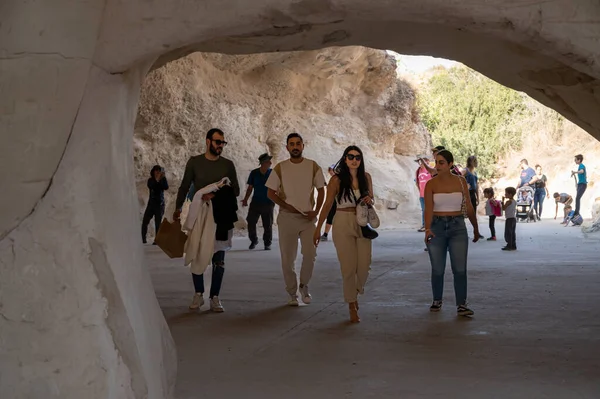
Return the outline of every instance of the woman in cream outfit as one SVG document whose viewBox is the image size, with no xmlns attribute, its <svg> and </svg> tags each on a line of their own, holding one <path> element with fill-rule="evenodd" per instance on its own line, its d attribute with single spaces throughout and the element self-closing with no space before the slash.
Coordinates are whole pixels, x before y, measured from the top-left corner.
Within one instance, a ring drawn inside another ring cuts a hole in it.
<svg viewBox="0 0 600 399">
<path fill-rule="evenodd" d="M 348 146 L 336 167 L 336 175 L 331 178 L 327 192 L 327 197 L 319 218 L 313 237 L 316 247 L 320 240 L 322 227 L 333 204 L 337 203 L 337 212 L 334 219 L 333 228 L 333 240 L 337 253 L 342 275 L 344 299 L 348 303 L 351 322 L 359 322 L 357 296 L 364 293 L 364 289 L 369 273 L 371 261 L 371 240 L 364 238 L 356 219 L 356 207 L 358 203 L 373 204 L 373 193 L 371 176 L 365 172 L 363 152 L 357 146 Z"/>
</svg>

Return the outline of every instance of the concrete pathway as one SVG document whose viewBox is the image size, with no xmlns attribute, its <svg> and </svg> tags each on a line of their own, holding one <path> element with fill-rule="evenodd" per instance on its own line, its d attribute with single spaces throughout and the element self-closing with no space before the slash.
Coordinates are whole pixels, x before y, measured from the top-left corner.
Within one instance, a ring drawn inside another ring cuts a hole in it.
<svg viewBox="0 0 600 399">
<path fill-rule="evenodd" d="M 199 313 L 186 310 L 194 290 L 189 273 L 179 260 L 171 261 L 155 247 L 147 246 L 147 259 L 159 300 L 177 345 L 179 364 L 177 394 L 179 399 L 204 398 L 274 398 L 283 399 L 332 398 L 569 398 L 600 398 L 600 236 L 585 237 L 579 228 L 563 228 L 551 219 L 541 223 L 517 225 L 519 251 L 510 253 L 500 251 L 503 241 L 471 244 L 469 259 L 469 303 L 476 313 L 472 319 L 457 318 L 455 314 L 451 269 L 447 268 L 444 310 L 434 315 L 427 310 L 431 300 L 428 255 L 423 251 L 422 234 L 412 230 L 385 231 L 375 242 L 371 277 L 360 304 L 361 324 L 348 324 L 347 305 L 342 302 L 341 279 L 332 241 L 321 244 L 311 288 L 313 304 L 289 309 L 280 269 L 277 241 L 270 252 L 260 250 L 248 251 L 246 239 L 236 239 L 234 250 L 227 254 L 225 281 L 221 296 L 226 312 L 220 315 L 207 312 L 207 304 Z M 486 224 L 481 220 L 482 233 L 487 234 Z M 503 229 L 500 221 L 498 234 L 502 237 Z"/>
</svg>

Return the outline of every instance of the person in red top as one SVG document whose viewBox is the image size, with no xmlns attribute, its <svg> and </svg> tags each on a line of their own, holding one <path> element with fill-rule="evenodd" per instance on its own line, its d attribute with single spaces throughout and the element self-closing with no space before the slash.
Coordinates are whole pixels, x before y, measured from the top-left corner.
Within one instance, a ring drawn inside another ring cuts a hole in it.
<svg viewBox="0 0 600 399">
<path fill-rule="evenodd" d="M 425 230 L 424 216 L 425 204 L 424 194 L 425 192 L 425 187 L 427 183 L 433 177 L 428 170 L 427 164 L 430 160 L 426 157 L 421 157 L 415 161 L 419 163 L 419 167 L 416 172 L 416 176 L 415 180 L 417 187 L 419 190 L 421 210 L 422 212 L 422 227 L 417 231 L 422 232 L 426 231 Z"/>
</svg>

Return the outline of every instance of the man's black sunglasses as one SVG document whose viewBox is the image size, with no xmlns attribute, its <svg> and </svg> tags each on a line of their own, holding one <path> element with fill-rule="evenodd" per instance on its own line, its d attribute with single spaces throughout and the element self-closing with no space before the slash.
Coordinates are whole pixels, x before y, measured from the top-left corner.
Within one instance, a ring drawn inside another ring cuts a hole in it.
<svg viewBox="0 0 600 399">
<path fill-rule="evenodd" d="M 226 146 L 228 144 L 227 141 L 218 140 L 218 139 L 216 140 L 210 140 L 213 142 L 217 144 L 217 146 L 224 145 L 222 146 Z"/>
<path fill-rule="evenodd" d="M 348 154 L 347 153 L 346 158 L 351 161 L 354 160 L 360 161 L 362 160 L 362 156 L 360 155 Z"/>
</svg>

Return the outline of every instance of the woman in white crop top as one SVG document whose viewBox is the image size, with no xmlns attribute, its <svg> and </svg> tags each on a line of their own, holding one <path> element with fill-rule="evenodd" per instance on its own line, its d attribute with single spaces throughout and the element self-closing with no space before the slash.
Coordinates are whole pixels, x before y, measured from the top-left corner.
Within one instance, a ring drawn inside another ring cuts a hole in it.
<svg viewBox="0 0 600 399">
<path fill-rule="evenodd" d="M 446 150 L 438 152 L 435 160 L 436 164 L 437 176 L 428 182 L 425 191 L 425 239 L 432 268 L 431 280 L 433 295 L 433 301 L 429 311 L 438 312 L 442 306 L 444 277 L 447 253 L 450 252 L 450 259 L 454 280 L 455 297 L 458 316 L 470 316 L 475 313 L 467 307 L 467 268 L 468 236 L 464 218 L 466 213 L 474 229 L 474 237 L 473 242 L 477 242 L 480 238 L 476 215 L 469 194 L 466 181 L 462 176 L 452 175 L 451 170 L 454 164 L 453 154 Z"/>
<path fill-rule="evenodd" d="M 344 299 L 349 305 L 350 318 L 351 322 L 359 322 L 357 296 L 364 293 L 364 289 L 369 273 L 371 261 L 371 240 L 364 238 L 356 219 L 356 209 L 357 201 L 372 205 L 373 199 L 373 192 L 371 176 L 365 172 L 363 152 L 357 146 L 351 146 L 346 148 L 342 157 L 336 167 L 336 175 L 332 177 L 328 186 L 326 201 L 321 211 L 318 223 L 313 236 L 315 247 L 319 244 L 322 226 L 333 204 L 337 202 L 337 210 L 333 222 L 333 240 L 336 250 L 342 274 Z"/>
</svg>

